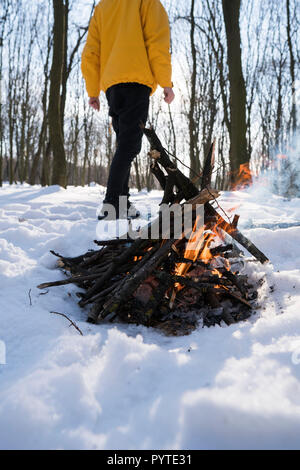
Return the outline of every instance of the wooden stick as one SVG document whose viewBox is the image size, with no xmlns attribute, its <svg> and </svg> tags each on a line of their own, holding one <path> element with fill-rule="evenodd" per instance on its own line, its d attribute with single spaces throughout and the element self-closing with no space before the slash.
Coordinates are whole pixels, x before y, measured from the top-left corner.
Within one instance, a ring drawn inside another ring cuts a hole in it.
<svg viewBox="0 0 300 470">
<path fill-rule="evenodd" d="M 171 239 L 161 246 L 159 250 L 155 253 L 153 255 L 146 264 L 139 269 L 135 274 L 128 277 L 123 283 L 121 287 L 117 293 L 104 305 L 104 309 L 100 312 L 98 320 L 104 319 L 107 315 L 116 313 L 121 303 L 126 302 L 139 286 L 153 271 L 157 266 L 161 264 L 168 255 L 174 240 Z"/>
<path fill-rule="evenodd" d="M 212 172 L 213 171 L 214 163 L 214 155 L 215 143 L 214 141 L 211 145 L 209 152 L 205 160 L 204 167 L 202 175 L 201 188 L 202 190 L 207 187 L 212 185 L 211 184 Z"/>
<path fill-rule="evenodd" d="M 165 272 L 162 271 L 155 274 L 156 277 L 161 280 L 164 281 L 172 280 L 174 284 L 177 283 L 188 287 L 193 288 L 201 292 L 202 293 L 207 292 L 208 289 L 213 289 L 211 280 L 207 280 L 206 282 L 197 281 L 191 278 L 169 274 Z M 222 280 L 219 277 L 218 282 L 218 285 L 222 284 Z M 217 284 L 216 282 L 213 282 L 213 284 Z"/>
<path fill-rule="evenodd" d="M 102 275 L 98 273 L 95 274 L 93 274 L 85 276 L 80 275 L 73 276 L 63 280 L 59 281 L 50 282 L 41 284 L 36 287 L 39 289 L 45 289 L 51 287 L 67 285 L 72 283 L 76 284 L 79 282 L 85 281 L 94 280 L 100 277 Z"/>
<path fill-rule="evenodd" d="M 245 305 L 249 308 L 251 309 L 253 308 L 251 304 L 248 301 L 241 297 L 237 294 L 227 289 L 223 289 L 218 292 L 221 294 L 226 295 L 232 297 Z"/>
<path fill-rule="evenodd" d="M 231 244 L 229 244 L 224 246 L 222 245 L 218 246 L 214 248 L 211 248 L 210 251 L 213 256 L 223 254 L 229 251 L 232 251 L 233 249 L 233 245 Z"/>
<path fill-rule="evenodd" d="M 214 200 L 220 196 L 219 192 L 213 189 L 209 188 L 209 189 L 205 188 L 205 189 L 192 198 L 188 200 L 181 205 L 182 213 L 184 208 L 192 211 L 196 209 L 197 205 L 204 205 L 207 201 Z M 168 238 L 169 233 L 163 232 L 163 228 L 162 219 L 164 213 L 160 212 L 159 216 L 152 222 L 146 226 L 141 229 L 139 234 L 139 238 L 147 239 L 152 239 L 153 234 L 158 234 L 159 239 L 164 239 Z M 169 228 L 167 228 L 167 232 L 169 232 Z"/>
<path fill-rule="evenodd" d="M 226 222 L 220 214 L 208 203 L 205 208 L 209 215 L 213 216 L 217 216 L 219 221 L 218 224 L 218 228 L 223 230 L 235 240 L 239 243 L 245 248 L 257 259 L 263 264 L 269 262 L 269 259 L 246 237 L 237 229 L 233 228 L 231 224 Z"/>
<path fill-rule="evenodd" d="M 92 288 L 88 290 L 85 296 L 85 300 L 93 296 L 98 293 L 106 281 L 110 279 L 115 271 L 117 267 L 128 261 L 129 258 L 134 256 L 136 251 L 142 248 L 142 247 L 146 247 L 148 242 L 144 240 L 139 239 L 132 245 L 123 252 L 122 255 L 117 257 L 113 259 L 112 263 L 105 274 L 98 280 Z"/>
<path fill-rule="evenodd" d="M 169 174 L 173 173 L 176 180 L 176 184 L 178 188 L 182 191 L 185 199 L 187 200 L 197 195 L 199 191 L 195 185 L 182 173 L 170 159 L 167 153 L 164 149 L 160 140 L 156 134 L 153 128 L 149 129 L 143 127 L 143 131 L 149 142 L 152 151 L 154 150 L 160 153 L 158 159 L 157 157 L 157 162 L 160 163 L 167 172 Z"/>
<path fill-rule="evenodd" d="M 83 333 L 82 332 L 76 324 L 77 323 L 75 323 L 66 315 L 62 313 L 51 311 L 50 313 L 61 316 L 67 319 L 70 323 L 70 325 L 71 325 L 79 332 L 82 337 L 83 335 Z"/>
<path fill-rule="evenodd" d="M 157 162 L 154 163 L 150 165 L 152 166 L 150 168 L 153 175 L 155 176 L 163 190 L 165 190 L 166 184 L 166 177 L 163 172 L 159 166 Z"/>
<path fill-rule="evenodd" d="M 236 286 L 241 293 L 242 295 L 246 296 L 247 294 L 247 290 L 243 284 L 240 281 L 238 276 L 232 273 L 232 272 L 225 269 L 223 269 L 222 272 L 223 276 L 230 280 L 232 284 Z"/>
<path fill-rule="evenodd" d="M 113 247 L 126 244 L 130 244 L 135 242 L 135 240 L 131 239 L 113 239 L 111 240 L 103 240 L 97 241 L 99 240 L 94 240 L 94 243 L 98 245 L 99 246 L 113 246 Z"/>
<path fill-rule="evenodd" d="M 77 264 L 84 260 L 85 258 L 89 258 L 95 255 L 96 252 L 92 250 L 90 251 L 89 251 L 83 255 L 76 257 L 72 258 L 68 257 L 64 257 L 52 250 L 50 250 L 50 253 L 57 257 L 61 259 L 65 262 L 68 263 Z"/>
<path fill-rule="evenodd" d="M 168 175 L 166 179 L 166 185 L 164 191 L 164 195 L 161 204 L 166 204 L 173 203 L 176 197 L 174 193 L 174 187 L 176 184 L 176 179 L 175 175 L 171 173 L 171 174 Z"/>
</svg>

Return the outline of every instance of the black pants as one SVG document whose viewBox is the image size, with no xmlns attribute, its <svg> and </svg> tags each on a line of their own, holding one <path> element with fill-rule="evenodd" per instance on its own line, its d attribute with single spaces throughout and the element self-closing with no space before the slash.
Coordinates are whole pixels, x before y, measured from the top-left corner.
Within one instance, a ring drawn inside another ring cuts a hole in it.
<svg viewBox="0 0 300 470">
<path fill-rule="evenodd" d="M 106 193 L 105 202 L 113 204 L 117 204 L 119 196 L 124 195 L 128 196 L 129 188 L 129 180 L 131 164 L 141 149 L 143 133 L 140 126 L 141 122 L 145 125 L 148 117 L 149 105 L 149 98 L 151 90 L 149 87 L 136 83 L 116 84 L 109 88 L 106 93 L 109 106 L 109 114 L 112 118 L 112 122 L 117 138 L 117 148 L 111 164 Z"/>
</svg>

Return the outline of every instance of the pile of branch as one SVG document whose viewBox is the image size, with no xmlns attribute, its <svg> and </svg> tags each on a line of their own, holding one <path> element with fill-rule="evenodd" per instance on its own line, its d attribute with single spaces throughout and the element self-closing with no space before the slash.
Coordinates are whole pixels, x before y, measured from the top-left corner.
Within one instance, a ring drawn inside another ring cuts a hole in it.
<svg viewBox="0 0 300 470">
<path fill-rule="evenodd" d="M 170 159 L 153 129 L 143 129 L 151 145 L 151 155 L 154 160 L 152 170 L 164 190 L 163 203 L 169 204 L 182 202 L 181 206 L 182 212 L 187 204 L 192 208 L 193 223 L 196 222 L 196 204 L 205 204 L 205 230 L 215 225 L 220 233 L 225 231 L 233 239 L 231 244 L 217 246 L 211 249 L 212 259 L 203 263 L 200 250 L 196 260 L 185 258 L 186 248 L 190 234 L 182 233 L 181 237 L 175 239 L 171 228 L 171 236 L 166 240 L 161 228 L 161 215 L 138 234 L 136 239 L 122 239 L 94 242 L 99 246 L 98 250 L 90 251 L 76 258 L 67 258 L 53 252 L 59 259 L 59 266 L 68 274 L 68 278 L 61 281 L 40 284 L 40 289 L 69 284 L 75 284 L 81 289 L 78 293 L 80 307 L 89 307 L 88 321 L 95 323 L 115 320 L 160 327 L 170 334 L 186 334 L 198 324 L 199 316 L 207 326 L 224 321 L 229 324 L 248 318 L 256 295 L 255 287 L 250 285 L 245 277 L 229 270 L 228 260 L 236 260 L 239 253 L 235 241 L 242 245 L 260 262 L 268 261 L 264 254 L 237 230 L 237 217 L 233 223 L 226 222 L 212 204 L 219 196 L 218 192 L 210 188 L 213 156 L 213 146 L 207 158 L 203 172 L 200 192 L 192 181 L 184 175 Z M 155 225 L 159 228 L 154 233 L 160 234 L 154 239 L 149 237 Z M 180 274 L 179 265 L 184 266 L 184 274 Z"/>
</svg>

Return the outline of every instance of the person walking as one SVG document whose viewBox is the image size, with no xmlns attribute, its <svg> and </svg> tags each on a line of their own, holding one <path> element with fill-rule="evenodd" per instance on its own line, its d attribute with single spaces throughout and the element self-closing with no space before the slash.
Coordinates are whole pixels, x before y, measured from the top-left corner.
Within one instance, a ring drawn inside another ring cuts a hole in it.
<svg viewBox="0 0 300 470">
<path fill-rule="evenodd" d="M 145 125 L 148 117 L 149 103 L 149 97 L 154 94 L 158 85 L 164 89 L 164 99 L 169 105 L 174 99 L 170 45 L 170 29 L 168 16 L 160 0 L 101 0 L 96 7 L 89 26 L 87 40 L 83 50 L 81 67 L 89 99 L 89 105 L 97 111 L 101 111 L 99 97 L 101 91 L 106 93 L 113 128 L 116 134 L 117 146 L 111 165 L 108 178 L 106 195 L 98 219 L 102 220 L 108 216 L 107 205 L 113 206 L 116 218 L 137 218 L 140 214 L 129 201 L 129 182 L 131 163 L 141 150 L 143 132 L 140 124 Z M 125 214 L 119 203 L 121 196 L 126 198 Z"/>
</svg>

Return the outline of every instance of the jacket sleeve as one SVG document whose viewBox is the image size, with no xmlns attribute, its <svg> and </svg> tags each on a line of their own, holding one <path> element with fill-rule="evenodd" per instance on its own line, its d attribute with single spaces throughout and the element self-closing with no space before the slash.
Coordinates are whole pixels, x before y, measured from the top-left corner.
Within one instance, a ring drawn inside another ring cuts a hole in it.
<svg viewBox="0 0 300 470">
<path fill-rule="evenodd" d="M 170 27 L 167 13 L 160 1 L 161 0 L 149 0 L 144 3 L 144 7 L 142 11 L 142 18 L 145 43 L 152 72 L 156 80 L 161 87 L 172 87 L 172 70 L 170 48 Z"/>
<path fill-rule="evenodd" d="M 89 97 L 98 97 L 100 93 L 100 34 L 99 21 L 97 21 L 97 6 L 94 14 L 90 22 L 87 39 L 82 55 L 81 67 L 82 73 L 86 83 L 86 87 Z"/>
</svg>

